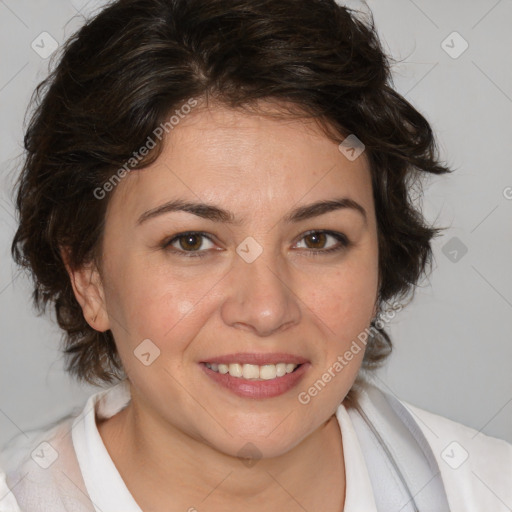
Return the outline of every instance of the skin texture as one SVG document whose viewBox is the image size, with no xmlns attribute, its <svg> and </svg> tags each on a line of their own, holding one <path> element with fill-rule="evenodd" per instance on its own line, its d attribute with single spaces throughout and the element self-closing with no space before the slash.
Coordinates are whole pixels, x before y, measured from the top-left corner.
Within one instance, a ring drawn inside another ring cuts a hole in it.
<svg viewBox="0 0 512 512">
<path fill-rule="evenodd" d="M 228 506 L 252 510 L 343 510 L 345 482 L 341 433 L 334 413 L 356 379 L 364 353 L 363 349 L 305 406 L 298 401 L 299 392 L 307 390 L 348 348 L 373 319 L 378 288 L 378 252 L 376 224 L 369 167 L 364 153 L 354 161 L 348 160 L 313 120 L 278 119 L 212 105 L 194 109 L 169 133 L 162 154 L 150 167 L 129 173 L 114 190 L 106 216 L 101 269 L 91 266 L 70 272 L 76 296 L 90 325 L 100 331 L 111 329 L 131 386 L 132 400 L 125 410 L 98 425 L 104 443 L 132 495 L 144 510 L 226 510 Z M 198 362 L 234 352 L 287 352 L 307 358 L 312 364 L 297 387 L 280 396 L 266 399 L 241 398 L 216 384 L 201 369 Z M 234 225 L 202 219 L 188 212 L 169 212 L 137 225 L 140 214 L 176 198 L 214 204 L 232 212 L 241 223 Z M 354 209 L 344 208 L 290 225 L 282 220 L 296 206 L 347 196 L 366 209 L 366 219 Z M 194 242 L 207 256 L 187 257 L 185 240 L 165 249 L 161 245 L 184 231 L 203 231 L 212 236 Z M 337 252 L 322 255 L 321 251 L 339 244 L 333 236 L 315 240 L 304 234 L 311 230 L 330 230 L 347 235 L 351 245 Z M 264 250 L 252 263 L 245 262 L 235 250 L 250 235 Z M 146 367 L 133 352 L 147 338 L 160 349 L 159 357 Z M 263 457 L 248 468 L 236 454 L 250 441 Z"/>
</svg>

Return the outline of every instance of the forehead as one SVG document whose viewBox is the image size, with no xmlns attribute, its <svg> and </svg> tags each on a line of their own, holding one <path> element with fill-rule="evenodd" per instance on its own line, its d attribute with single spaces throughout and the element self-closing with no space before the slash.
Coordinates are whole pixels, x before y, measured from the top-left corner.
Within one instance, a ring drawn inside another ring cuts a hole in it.
<svg viewBox="0 0 512 512">
<path fill-rule="evenodd" d="M 368 162 L 364 153 L 354 160 L 350 160 L 338 149 L 338 143 L 329 138 L 315 121 L 307 118 L 299 119 L 276 117 L 279 112 L 268 108 L 264 113 L 242 111 L 217 105 L 206 108 L 197 108 L 182 118 L 164 138 L 162 152 L 156 161 L 146 168 L 130 172 L 117 187 L 108 210 L 116 210 L 122 205 L 123 214 L 132 218 L 138 217 L 142 212 L 172 199 L 181 198 L 224 205 L 233 211 L 250 215 L 251 207 L 277 207 L 291 203 L 311 202 L 344 194 L 364 203 L 370 210 L 372 201 L 371 182 Z"/>
</svg>

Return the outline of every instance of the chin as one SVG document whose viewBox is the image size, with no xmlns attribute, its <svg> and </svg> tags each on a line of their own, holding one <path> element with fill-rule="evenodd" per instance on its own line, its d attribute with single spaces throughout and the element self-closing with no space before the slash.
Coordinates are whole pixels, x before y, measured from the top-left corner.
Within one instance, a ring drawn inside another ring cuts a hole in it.
<svg viewBox="0 0 512 512">
<path fill-rule="evenodd" d="M 285 454 L 296 446 L 312 432 L 304 430 L 305 424 L 293 425 L 282 420 L 287 416 L 283 415 L 278 421 L 264 422 L 252 421 L 226 425 L 227 432 L 222 429 L 217 430 L 218 434 L 212 438 L 210 429 L 207 436 L 201 440 L 214 449 L 229 456 L 240 458 L 256 459 L 277 457 Z"/>
</svg>

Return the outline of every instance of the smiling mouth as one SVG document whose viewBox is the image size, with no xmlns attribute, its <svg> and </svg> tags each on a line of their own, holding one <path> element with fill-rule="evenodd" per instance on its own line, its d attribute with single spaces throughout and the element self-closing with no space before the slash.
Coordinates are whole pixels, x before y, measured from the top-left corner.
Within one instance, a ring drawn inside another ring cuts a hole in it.
<svg viewBox="0 0 512 512">
<path fill-rule="evenodd" d="M 206 367 L 215 372 L 223 375 L 228 374 L 233 377 L 248 380 L 271 380 L 282 377 L 295 371 L 301 364 L 286 363 L 268 364 L 263 365 L 245 364 L 235 363 L 227 364 L 207 363 L 204 363 Z"/>
</svg>

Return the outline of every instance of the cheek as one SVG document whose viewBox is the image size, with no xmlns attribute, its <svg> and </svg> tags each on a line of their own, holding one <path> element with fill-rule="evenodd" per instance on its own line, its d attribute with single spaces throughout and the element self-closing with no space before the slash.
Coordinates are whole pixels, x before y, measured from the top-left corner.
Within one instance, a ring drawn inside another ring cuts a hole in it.
<svg viewBox="0 0 512 512">
<path fill-rule="evenodd" d="M 138 363 L 134 358 L 134 351 L 143 341 L 148 339 L 157 346 L 162 355 L 171 355 L 174 364 L 178 366 L 186 354 L 188 345 L 211 315 L 211 295 L 215 277 L 200 279 L 194 278 L 191 272 L 188 277 L 172 271 L 172 267 L 165 264 L 156 265 L 148 263 L 148 259 L 127 256 L 117 267 L 110 266 L 109 283 L 106 295 L 107 308 L 115 341 L 127 372 L 139 368 Z"/>
<path fill-rule="evenodd" d="M 108 268 L 105 298 L 112 329 L 116 340 L 122 340 L 123 344 L 136 345 L 142 340 L 147 338 L 157 340 L 183 317 L 193 304 L 193 298 L 186 299 L 179 287 L 163 275 L 163 269 L 157 269 L 144 263 L 142 258 L 137 258 L 132 254 L 128 254 L 122 259 L 111 258 Z"/>
<path fill-rule="evenodd" d="M 376 269 L 370 267 L 360 268 L 348 267 L 332 274 L 318 282 L 309 285 L 309 289 L 313 290 L 305 301 L 316 316 L 324 322 L 331 336 L 346 338 L 355 335 L 367 326 L 372 317 L 377 293 L 378 274 Z"/>
<path fill-rule="evenodd" d="M 183 327 L 187 326 L 189 330 L 196 319 L 197 307 L 193 306 L 200 300 L 195 295 L 178 284 L 171 285 L 163 281 L 152 287 L 150 280 L 137 286 L 125 286 L 122 298 L 118 297 L 117 302 L 122 308 L 122 317 L 129 328 L 130 343 L 136 343 L 138 339 L 151 338 L 159 345 L 166 344 L 168 340 L 176 337 L 179 332 L 181 340 L 183 337 Z"/>
</svg>

